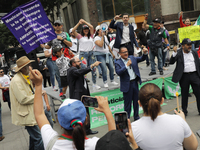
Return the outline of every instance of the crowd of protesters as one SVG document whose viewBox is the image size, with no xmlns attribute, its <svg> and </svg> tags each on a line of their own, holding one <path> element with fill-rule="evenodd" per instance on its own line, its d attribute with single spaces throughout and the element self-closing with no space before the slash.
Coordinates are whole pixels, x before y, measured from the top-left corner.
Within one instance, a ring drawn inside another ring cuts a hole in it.
<svg viewBox="0 0 200 150">
<path fill-rule="evenodd" d="M 57 38 L 49 42 L 40 45 L 44 50 L 45 58 L 47 56 L 46 65 L 41 62 L 38 57 L 39 70 L 33 69 L 30 65 L 33 61 L 24 56 L 17 60 L 16 75 L 11 79 L 5 75 L 3 70 L 0 67 L 0 87 L 11 111 L 12 119 L 12 123 L 18 126 L 24 126 L 30 137 L 29 149 L 41 150 L 45 149 L 49 150 L 66 149 L 88 150 L 127 149 L 161 150 L 175 149 L 180 150 L 184 148 L 193 150 L 197 149 L 198 143 L 194 134 L 191 130 L 185 119 L 187 113 L 187 107 L 188 99 L 182 97 L 183 110 L 179 112 L 175 111 L 175 115 L 169 115 L 162 112 L 161 107 L 165 99 L 162 96 L 162 92 L 157 85 L 149 83 L 143 86 L 139 92 L 138 85 L 138 81 L 141 85 L 140 73 L 137 63 L 146 60 L 147 67 L 151 64 L 151 71 L 148 76 L 156 75 L 155 60 L 156 55 L 158 59 L 158 68 L 160 75 L 164 75 L 166 54 L 170 47 L 169 42 L 170 40 L 168 31 L 164 26 L 164 22 L 157 18 L 153 20 L 153 25 L 147 24 L 148 14 L 146 14 L 142 29 L 136 37 L 133 26 L 129 24 L 129 15 L 125 12 L 122 16 L 122 22 L 116 22 L 122 15 L 116 15 L 109 25 L 108 31 L 103 31 L 99 25 L 95 28 L 89 23 L 82 19 L 67 33 L 62 31 L 63 25 L 61 21 L 56 20 L 53 25 Z M 128 118 L 128 130 L 125 137 L 122 132 L 116 130 L 116 125 L 108 104 L 108 99 L 105 97 L 96 96 L 98 103 L 97 111 L 104 113 L 108 124 L 108 132 L 101 138 L 95 137 L 87 139 L 86 135 L 99 133 L 90 129 L 89 111 L 80 100 L 82 95 L 86 95 L 90 96 L 88 85 L 87 73 L 92 72 L 92 77 L 93 87 L 98 91 L 101 87 L 96 84 L 97 76 L 96 67 L 103 80 L 103 84 L 104 88 L 108 88 L 107 73 L 107 67 L 109 71 L 110 84 L 117 86 L 119 85 L 114 79 L 114 70 L 120 78 L 120 91 L 123 91 L 124 101 L 124 109 L 130 118 L 131 107 L 133 102 L 134 114 L 134 122 L 131 123 Z M 192 42 L 188 39 L 184 39 L 182 43 L 181 49 L 174 48 L 173 54 L 170 60 L 171 64 L 177 62 L 181 67 L 183 76 L 175 80 L 177 76 L 173 78 L 175 82 L 185 83 L 187 76 L 187 88 L 182 85 L 182 91 L 187 98 L 188 95 L 188 88 L 191 83 L 194 93 L 198 100 L 197 107 L 200 115 L 199 96 L 198 91 L 200 83 L 199 69 L 192 68 L 184 68 L 179 61 L 181 56 L 189 60 L 183 63 L 187 66 L 200 66 L 197 53 L 191 49 Z M 58 121 L 64 132 L 60 135 L 53 128 L 53 124 L 47 95 L 43 88 L 43 83 L 46 88 L 46 79 L 54 91 L 58 91 L 55 85 L 55 76 L 58 83 L 60 96 L 64 101 L 59 108 L 57 114 Z M 139 57 L 134 57 L 134 44 L 137 49 L 142 48 L 143 55 Z M 180 27 L 190 26 L 190 20 L 187 18 L 184 24 L 182 21 L 182 11 L 180 14 Z M 2 133 L 1 112 L 0 107 L 0 142 L 5 138 Z M 114 48 L 118 49 L 120 58 L 116 60 L 113 51 Z M 145 113 L 141 119 L 138 114 L 140 105 Z M 65 100 L 68 86 L 69 90 L 70 99 Z M 46 74 L 46 70 L 49 70 L 50 77 L 43 79 Z M 81 33 L 77 32 L 78 26 L 81 26 Z M 114 44 L 111 48 L 110 44 L 114 39 Z M 198 85 L 194 83 L 198 80 Z M 150 63 L 149 61 L 148 52 L 150 57 Z"/>
</svg>

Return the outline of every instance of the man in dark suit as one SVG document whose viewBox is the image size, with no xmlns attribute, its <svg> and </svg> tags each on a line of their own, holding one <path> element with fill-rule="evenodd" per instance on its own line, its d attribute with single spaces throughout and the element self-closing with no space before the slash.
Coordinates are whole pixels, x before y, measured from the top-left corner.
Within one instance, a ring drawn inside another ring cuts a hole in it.
<svg viewBox="0 0 200 150">
<path fill-rule="evenodd" d="M 138 50 L 139 48 L 139 47 L 135 37 L 134 31 L 134 27 L 130 24 L 128 23 L 129 19 L 129 15 L 126 13 L 125 12 L 122 16 L 122 21 L 124 22 L 119 22 L 115 23 L 117 19 L 120 19 L 118 18 L 122 15 L 116 15 L 112 21 L 111 22 L 109 26 L 109 28 L 117 29 L 116 30 L 116 37 L 114 45 L 114 48 L 120 49 L 118 48 L 122 47 L 126 47 L 128 50 L 129 55 L 133 55 L 134 54 L 134 50 L 133 45 L 134 43 Z"/>
<path fill-rule="evenodd" d="M 143 48 L 143 52 L 144 54 L 140 57 L 129 56 L 128 53 L 128 51 L 126 47 L 122 47 L 119 49 L 119 53 L 121 56 L 121 58 L 115 61 L 115 68 L 116 72 L 120 77 L 120 89 L 123 93 L 124 101 L 124 109 L 128 114 L 128 118 L 130 118 L 131 108 L 132 100 L 133 102 L 134 116 L 134 120 L 140 119 L 138 114 L 139 110 L 138 99 L 138 91 L 139 93 L 138 85 L 138 81 L 141 85 L 141 81 L 140 74 L 138 66 L 138 62 L 144 61 L 146 59 L 148 52 L 149 51 L 145 48 Z"/>
<path fill-rule="evenodd" d="M 181 47 L 177 52 L 177 47 L 174 47 L 174 51 L 170 59 L 170 64 L 174 64 L 176 61 L 176 67 L 173 74 L 172 81 L 176 83 L 179 82 L 181 88 L 182 100 L 182 109 L 186 117 L 188 112 L 188 110 L 187 112 L 188 100 L 188 96 L 190 84 L 192 86 L 193 92 L 196 98 L 197 104 L 197 108 L 200 116 L 200 90 L 199 92 L 200 86 L 200 64 L 197 52 L 192 50 L 192 43 L 190 39 L 186 38 L 182 41 L 182 43 Z"/>
<path fill-rule="evenodd" d="M 76 57 L 77 58 L 72 58 L 69 63 L 71 67 L 67 70 L 67 78 L 69 86 L 69 93 L 70 99 L 74 99 L 81 100 L 82 95 L 86 95 L 90 96 L 90 94 L 89 90 L 88 85 L 84 77 L 84 75 L 91 71 L 94 67 L 98 66 L 100 63 L 101 62 L 97 61 L 93 64 L 86 68 L 81 68 L 81 61 Z M 95 134 L 99 132 L 97 131 L 92 131 L 90 128 L 90 124 L 89 117 L 88 118 L 88 123 L 89 124 L 85 125 L 85 130 L 87 135 L 90 134 Z M 88 107 L 86 107 L 86 109 L 86 110 L 89 116 L 89 112 Z"/>
</svg>

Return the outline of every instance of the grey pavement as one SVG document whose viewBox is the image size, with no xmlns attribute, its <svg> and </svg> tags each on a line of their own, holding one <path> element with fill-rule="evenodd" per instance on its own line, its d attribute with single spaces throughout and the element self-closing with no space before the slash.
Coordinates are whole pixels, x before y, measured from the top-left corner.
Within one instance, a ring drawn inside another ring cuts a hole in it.
<svg viewBox="0 0 200 150">
<path fill-rule="evenodd" d="M 11 123 L 11 114 L 9 109 L 7 105 L 7 103 L 2 102 L 2 116 L 3 134 L 6 138 L 4 140 L 0 142 L 0 150 L 28 150 L 29 148 L 29 136 L 25 128 L 24 127 L 16 126 Z M 200 129 L 200 117 L 198 113 L 195 100 L 195 97 L 192 93 L 192 97 L 189 97 L 188 114 L 186 118 L 186 120 L 192 130 L 195 134 L 196 136 L 196 131 Z M 139 64 L 139 65 L 142 78 L 143 81 L 152 80 L 150 79 L 162 77 L 161 76 L 157 75 L 159 72 L 154 76 L 149 77 L 148 74 L 150 71 L 150 67 L 146 67 L 145 61 Z M 89 86 L 91 93 L 108 90 L 117 88 L 120 86 L 113 86 L 108 82 L 109 86 L 109 89 L 103 88 L 103 80 L 98 78 L 98 75 L 97 78 L 97 84 L 101 86 L 102 88 L 99 90 L 94 89 L 92 86 L 91 73 L 90 73 L 86 76 L 90 79 Z M 165 99 L 165 103 L 168 105 L 162 106 L 162 111 L 173 115 L 173 111 L 176 106 L 176 100 L 175 98 L 170 100 Z M 100 138 L 108 132 L 108 127 L 109 126 L 105 125 L 100 127 L 92 129 L 92 130 L 96 130 L 100 132 L 94 136 L 96 136 Z M 162 76 L 163 77 L 171 75 L 174 69 L 174 65 L 169 67 L 168 66 L 168 70 L 164 72 L 164 76 Z M 60 127 L 58 123 L 54 123 L 54 129 L 60 133 L 62 133 L 61 127 Z M 115 81 L 119 83 L 119 77 L 118 79 L 116 75 L 115 77 Z M 200 139 L 197 135 L 198 142 L 200 143 Z M 199 145 L 198 150 L 200 150 L 200 146 Z M 109 81 L 109 74 L 108 76 L 108 81 Z M 142 114 L 140 114 L 140 117 L 142 117 Z M 131 121 L 133 121 L 133 118 L 131 118 Z M 87 136 L 90 137 L 94 137 L 92 136 Z M 67 92 L 68 94 L 68 89 Z M 181 98 L 180 96 L 179 99 Z"/>
</svg>

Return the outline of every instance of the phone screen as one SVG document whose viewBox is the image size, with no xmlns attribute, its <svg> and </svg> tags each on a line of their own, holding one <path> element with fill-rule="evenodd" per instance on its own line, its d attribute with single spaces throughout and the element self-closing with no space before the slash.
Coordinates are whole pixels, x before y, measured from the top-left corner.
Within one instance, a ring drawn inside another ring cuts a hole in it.
<svg viewBox="0 0 200 150">
<path fill-rule="evenodd" d="M 93 107 L 97 108 L 98 106 L 98 102 L 96 98 L 95 97 L 83 96 L 82 95 L 82 100 L 83 104 L 87 107 Z"/>
<path fill-rule="evenodd" d="M 114 114 L 115 118 L 115 121 L 117 130 L 118 130 L 124 133 L 125 135 L 128 131 L 129 133 L 128 126 L 127 113 L 126 112 L 122 112 L 120 113 L 116 113 Z"/>
</svg>

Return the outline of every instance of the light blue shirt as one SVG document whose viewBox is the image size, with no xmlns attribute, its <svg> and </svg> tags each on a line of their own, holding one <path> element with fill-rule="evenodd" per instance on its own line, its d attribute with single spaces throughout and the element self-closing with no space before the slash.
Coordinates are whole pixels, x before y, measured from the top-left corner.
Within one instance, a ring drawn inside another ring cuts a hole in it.
<svg viewBox="0 0 200 150">
<path fill-rule="evenodd" d="M 133 70 L 132 65 L 130 69 L 130 66 L 127 66 L 127 63 L 130 58 L 129 58 L 126 60 L 121 58 L 125 65 L 129 74 L 130 78 L 130 80 L 132 80 L 136 78 L 136 75 L 134 71 Z"/>
</svg>

